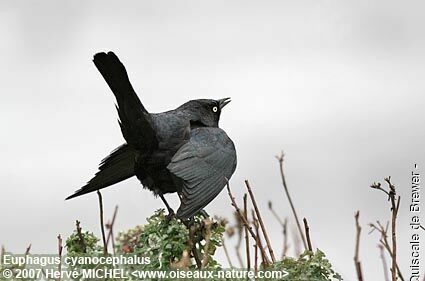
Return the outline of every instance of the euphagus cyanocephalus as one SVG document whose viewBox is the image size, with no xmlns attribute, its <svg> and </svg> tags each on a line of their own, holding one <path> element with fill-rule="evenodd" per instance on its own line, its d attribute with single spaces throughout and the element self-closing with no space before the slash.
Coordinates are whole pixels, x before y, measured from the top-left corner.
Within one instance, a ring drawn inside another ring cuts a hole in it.
<svg viewBox="0 0 425 281">
<path fill-rule="evenodd" d="M 138 178 L 143 185 L 161 198 L 167 207 L 169 213 L 174 214 L 172 210 L 165 199 L 164 194 L 177 192 L 181 200 L 181 204 L 177 212 L 177 216 L 182 219 L 190 218 L 202 209 L 218 195 L 232 175 L 236 167 L 236 151 L 233 143 L 224 131 L 218 127 L 221 110 L 231 100 L 227 98 L 218 100 L 202 99 L 188 101 L 176 109 L 161 113 L 149 113 L 140 101 L 131 84 L 124 66 L 113 52 L 95 54 L 93 61 L 116 97 L 120 127 L 126 143 L 116 149 L 102 161 L 94 178 L 66 199 L 69 199 L 104 188 L 134 176 Z"/>
</svg>

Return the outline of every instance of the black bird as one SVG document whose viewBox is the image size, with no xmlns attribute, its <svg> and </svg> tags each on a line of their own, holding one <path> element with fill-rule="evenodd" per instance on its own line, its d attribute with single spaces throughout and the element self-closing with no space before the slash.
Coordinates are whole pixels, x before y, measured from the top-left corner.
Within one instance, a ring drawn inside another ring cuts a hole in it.
<svg viewBox="0 0 425 281">
<path fill-rule="evenodd" d="M 177 217 L 184 219 L 190 218 L 200 211 L 220 193 L 232 175 L 236 167 L 236 151 L 232 141 L 223 130 L 218 127 L 221 111 L 225 105 L 230 102 L 230 97 L 218 100 L 206 99 L 191 100 L 173 110 L 161 113 L 149 113 L 140 101 L 129 80 L 125 67 L 113 52 L 99 53 L 94 56 L 93 62 L 106 81 L 116 98 L 119 118 L 119 124 L 126 143 L 115 149 L 111 154 L 101 161 L 98 172 L 88 183 L 66 199 L 72 198 L 107 187 L 134 176 L 138 178 L 144 187 L 150 190 L 162 199 L 171 215 L 175 214 L 164 198 L 164 194 L 177 192 L 181 200 L 181 204 L 177 212 Z"/>
</svg>

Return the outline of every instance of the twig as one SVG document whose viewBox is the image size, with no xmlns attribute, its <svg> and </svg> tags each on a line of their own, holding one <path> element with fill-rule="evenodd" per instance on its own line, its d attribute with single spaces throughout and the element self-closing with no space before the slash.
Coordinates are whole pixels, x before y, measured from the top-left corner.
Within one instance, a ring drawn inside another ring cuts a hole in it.
<svg viewBox="0 0 425 281">
<path fill-rule="evenodd" d="M 4 245 L 1 246 L 0 255 L 0 265 L 4 264 L 3 263 L 3 258 L 5 253 L 5 249 Z"/>
<path fill-rule="evenodd" d="M 104 255 L 107 255 L 108 253 L 108 251 L 107 246 L 105 233 L 104 226 L 103 209 L 103 205 L 102 196 L 99 190 L 98 189 L 97 193 L 99 201 L 100 217 L 101 228 L 103 244 L 104 245 L 103 250 Z"/>
<path fill-rule="evenodd" d="M 198 269 L 201 269 L 202 265 L 196 246 L 195 238 L 194 236 L 197 229 L 197 227 L 195 224 L 191 226 L 189 232 L 189 248 L 190 248 L 194 258 L 197 265 Z"/>
<path fill-rule="evenodd" d="M 364 280 L 363 279 L 361 264 L 359 258 L 360 239 L 361 229 L 359 222 L 359 212 L 358 210 L 355 214 L 356 230 L 356 239 L 355 250 L 354 261 L 358 279 L 360 281 Z"/>
<path fill-rule="evenodd" d="M 287 254 L 288 248 L 288 242 L 287 225 L 287 218 L 285 218 L 283 226 L 283 243 L 282 256 L 282 260 Z"/>
<path fill-rule="evenodd" d="M 115 206 L 115 207 L 111 223 L 107 223 L 106 226 L 109 231 L 108 234 L 106 244 L 109 245 L 109 242 L 111 238 L 111 242 L 114 255 L 115 253 L 115 245 L 113 232 L 113 228 L 115 221 L 118 209 L 118 206 Z"/>
<path fill-rule="evenodd" d="M 283 186 L 287 197 L 291 207 L 293 214 L 295 218 L 298 230 L 300 236 L 305 249 L 307 249 L 307 245 L 305 236 L 303 234 L 296 210 L 295 208 L 288 189 L 286 182 L 283 166 L 284 153 L 282 152 L 280 156 L 276 156 L 279 162 L 282 181 Z"/>
<path fill-rule="evenodd" d="M 252 229 L 252 228 L 248 222 L 240 209 L 237 205 L 234 197 L 230 189 L 229 183 L 227 180 L 227 185 L 226 185 L 230 199 L 231 199 L 232 205 L 236 210 L 240 218 L 245 226 L 248 230 L 250 234 L 256 242 L 257 240 L 258 242 L 258 237 L 254 232 Z M 269 264 L 267 256 L 264 249 L 261 247 L 260 249 L 262 253 L 262 255 L 264 255 L 268 266 L 268 264 Z"/>
<path fill-rule="evenodd" d="M 396 191 L 395 187 L 391 182 L 391 177 L 383 179 L 387 182 L 389 190 L 388 191 L 381 187 L 381 183 L 372 183 L 371 188 L 380 190 L 386 194 L 387 194 L 391 203 L 391 211 L 392 215 L 391 218 L 391 236 L 392 248 L 388 249 L 391 254 L 392 261 L 391 272 L 392 281 L 396 281 L 398 273 L 401 280 L 404 280 L 399 269 L 398 270 L 397 257 L 397 247 L 396 226 L 396 222 L 399 208 L 400 204 L 400 196 L 396 197 Z"/>
<path fill-rule="evenodd" d="M 227 260 L 230 268 L 233 268 L 233 264 L 232 264 L 228 250 L 226 246 L 224 236 L 222 239 L 222 244 L 226 257 Z"/>
<path fill-rule="evenodd" d="M 293 240 L 294 246 L 294 253 L 296 257 L 299 257 L 301 254 L 301 240 L 297 229 L 295 228 L 291 228 L 291 235 Z"/>
<path fill-rule="evenodd" d="M 259 210 L 254 196 L 249 183 L 248 180 L 245 180 L 245 184 L 247 188 L 249 194 L 253 205 L 262 230 L 263 234 L 265 238 L 266 242 L 269 252 L 271 258 L 273 263 L 276 261 L 270 240 L 269 239 L 266 229 Z"/>
<path fill-rule="evenodd" d="M 80 221 L 76 220 L 76 226 L 77 234 L 79 238 L 80 245 L 82 249 L 82 252 L 85 253 L 86 253 L 86 246 L 84 238 L 82 234 L 82 228 L 80 226 Z"/>
<path fill-rule="evenodd" d="M 384 246 L 380 244 L 378 244 L 378 248 L 380 249 L 380 257 L 382 261 L 383 267 L 383 269 L 385 281 L 389 281 L 388 274 L 387 275 L 388 269 L 385 257 L 384 250 Z"/>
<path fill-rule="evenodd" d="M 254 210 L 252 210 L 253 222 L 256 234 L 256 244 L 257 246 L 260 250 L 262 261 L 263 269 L 264 269 L 268 266 L 269 262 L 261 240 L 260 233 L 259 227 L 260 229 L 259 223 Z M 258 272 L 258 265 L 255 267 L 257 267 L 256 269 Z"/>
<path fill-rule="evenodd" d="M 377 225 L 370 223 L 369 225 L 371 228 L 371 232 L 370 230 L 369 234 L 376 230 L 381 233 L 381 237 L 379 241 L 381 244 L 387 251 L 392 258 L 392 252 L 388 239 L 388 234 L 387 236 L 389 226 L 389 222 L 388 221 L 385 227 L 378 221 L 377 220 Z M 396 268 L 398 273 L 398 275 L 401 281 L 403 281 L 405 280 L 398 265 L 399 264 L 396 264 Z"/>
<path fill-rule="evenodd" d="M 308 223 L 306 218 L 303 219 L 305 230 L 305 234 L 307 239 L 308 245 L 308 250 L 311 252 L 313 252 L 310 236 L 309 228 Z"/>
<path fill-rule="evenodd" d="M 257 241 L 255 241 L 254 248 L 254 271 L 257 272 L 258 270 L 258 250 L 259 246 Z M 252 212 L 253 222 L 257 237 L 258 237 L 258 226 L 255 221 L 255 212 L 253 209 Z"/>
<path fill-rule="evenodd" d="M 204 253 L 202 263 L 202 268 L 204 268 L 207 266 L 209 259 L 209 248 L 211 236 L 211 225 L 212 223 L 210 219 L 205 219 L 204 222 L 206 229 L 205 242 L 204 249 Z"/>
<path fill-rule="evenodd" d="M 236 223 L 235 227 L 237 234 L 238 239 L 236 244 L 235 247 L 235 251 L 237 259 L 239 263 L 240 268 L 244 268 L 244 264 L 241 256 L 240 251 L 242 240 L 242 234 L 244 227 L 244 225 L 237 211 L 235 211 L 234 214 L 235 219 Z"/>
<path fill-rule="evenodd" d="M 284 224 L 284 223 L 274 209 L 271 201 L 269 201 L 268 204 L 269 209 L 272 213 L 276 219 L 283 228 Z"/>
<path fill-rule="evenodd" d="M 236 227 L 238 236 L 238 240 L 235 246 L 235 250 L 237 259 L 241 268 L 245 267 L 240 253 L 240 250 L 242 242 L 242 232 L 244 231 L 245 227 L 243 222 L 239 215 L 239 214 L 236 210 L 235 215 L 235 217 L 237 225 Z"/>
<path fill-rule="evenodd" d="M 25 254 L 26 257 L 30 252 L 30 250 L 32 245 L 30 243 L 26 249 Z"/>
<path fill-rule="evenodd" d="M 268 206 L 270 210 L 274 216 L 281 226 L 282 228 L 283 239 L 282 258 L 283 259 L 286 255 L 288 247 L 287 242 L 287 218 L 284 219 L 284 221 L 282 221 L 278 214 L 276 212 L 273 208 L 272 203 L 270 200 L 268 203 Z"/>
<path fill-rule="evenodd" d="M 400 197 L 399 195 L 397 201 L 395 197 L 396 195 L 395 187 L 391 182 L 391 178 L 389 177 L 384 180 L 388 183 L 390 190 L 390 197 L 392 209 L 391 231 L 392 233 L 392 266 L 391 270 L 392 274 L 392 281 L 396 281 L 397 277 L 396 266 L 397 268 L 397 252 L 396 231 L 396 222 L 400 201 Z"/>
<path fill-rule="evenodd" d="M 245 238 L 246 248 L 247 266 L 247 270 L 250 270 L 251 266 L 250 256 L 250 252 L 249 237 L 248 230 L 245 226 Z M 247 204 L 247 194 L 245 193 L 243 198 L 244 204 L 244 215 L 246 220 L 248 221 L 247 210 L 248 209 Z"/>
<path fill-rule="evenodd" d="M 62 238 L 60 234 L 57 236 L 58 242 L 58 253 L 59 259 L 58 268 L 58 272 L 61 272 L 62 268 L 61 270 L 62 264 L 62 254 L 63 246 L 62 241 L 63 243 Z M 61 279 L 61 274 L 59 274 L 58 281 L 62 280 Z"/>
<path fill-rule="evenodd" d="M 26 249 L 25 254 L 24 252 L 25 257 L 30 253 L 31 245 L 30 243 Z M 25 268 L 26 266 L 26 258 L 25 261 L 23 265 L 24 265 Z"/>
</svg>

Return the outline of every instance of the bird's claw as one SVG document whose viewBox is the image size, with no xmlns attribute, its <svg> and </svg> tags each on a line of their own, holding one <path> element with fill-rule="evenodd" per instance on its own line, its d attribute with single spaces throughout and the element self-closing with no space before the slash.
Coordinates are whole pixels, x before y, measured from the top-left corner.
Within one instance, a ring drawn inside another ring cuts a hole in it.
<svg viewBox="0 0 425 281">
<path fill-rule="evenodd" d="M 169 210 L 169 212 L 166 216 L 165 218 L 165 222 L 168 224 L 170 221 L 176 217 L 176 215 L 173 210 Z"/>
</svg>

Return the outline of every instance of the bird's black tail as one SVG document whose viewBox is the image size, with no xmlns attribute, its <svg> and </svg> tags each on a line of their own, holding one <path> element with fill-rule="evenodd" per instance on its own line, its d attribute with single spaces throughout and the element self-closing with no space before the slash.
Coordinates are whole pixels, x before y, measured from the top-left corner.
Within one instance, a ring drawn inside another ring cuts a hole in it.
<svg viewBox="0 0 425 281">
<path fill-rule="evenodd" d="M 109 52 L 107 53 L 99 53 L 95 55 L 93 61 L 97 68 L 104 78 L 115 96 L 118 104 L 117 108 L 120 120 L 121 131 L 125 139 L 129 145 L 139 150 L 144 151 L 151 149 L 156 143 L 156 138 L 155 133 L 151 125 L 150 115 L 149 114 L 139 99 L 132 86 L 129 80 L 125 67 L 113 52 Z"/>
<path fill-rule="evenodd" d="M 66 200 L 88 193 L 104 188 L 129 178 L 135 175 L 134 167 L 135 163 L 135 159 L 137 155 L 137 151 L 126 144 L 119 147 L 112 152 L 109 156 L 102 160 L 99 166 L 99 170 L 96 174 L 86 185 L 82 187 L 78 190 L 72 195 L 66 198 Z"/>
</svg>

